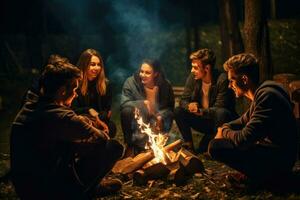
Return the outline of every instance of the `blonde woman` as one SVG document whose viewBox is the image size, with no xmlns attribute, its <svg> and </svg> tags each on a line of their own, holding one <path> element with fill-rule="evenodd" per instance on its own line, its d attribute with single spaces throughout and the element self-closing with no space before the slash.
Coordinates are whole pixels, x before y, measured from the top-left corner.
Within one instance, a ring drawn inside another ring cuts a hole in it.
<svg viewBox="0 0 300 200">
<path fill-rule="evenodd" d="M 78 114 L 86 114 L 90 115 L 96 119 L 100 129 L 101 129 L 105 132 L 112 138 L 116 135 L 116 127 L 114 123 L 110 120 L 111 114 L 112 95 L 112 91 L 108 80 L 105 75 L 105 72 L 103 60 L 99 52 L 93 49 L 87 49 L 81 53 L 77 65 L 82 71 L 82 80 L 79 88 L 78 89 L 78 98 L 73 102 L 73 107 Z"/>
</svg>

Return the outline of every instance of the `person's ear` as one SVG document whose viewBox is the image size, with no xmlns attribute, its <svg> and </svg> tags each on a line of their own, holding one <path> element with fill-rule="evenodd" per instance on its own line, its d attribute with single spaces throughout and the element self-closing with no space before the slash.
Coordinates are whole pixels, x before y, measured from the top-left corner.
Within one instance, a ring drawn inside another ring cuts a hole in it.
<svg viewBox="0 0 300 200">
<path fill-rule="evenodd" d="M 245 85 L 247 85 L 249 81 L 249 80 L 248 76 L 244 75 L 243 75 L 241 79 L 242 80 L 242 84 Z"/>
<path fill-rule="evenodd" d="M 66 95 L 66 87 L 62 86 L 64 87 L 60 87 L 57 94 L 61 97 L 65 97 Z"/>
<path fill-rule="evenodd" d="M 212 65 L 208 64 L 207 65 L 206 64 L 204 68 L 206 72 L 210 71 L 211 66 Z"/>
</svg>

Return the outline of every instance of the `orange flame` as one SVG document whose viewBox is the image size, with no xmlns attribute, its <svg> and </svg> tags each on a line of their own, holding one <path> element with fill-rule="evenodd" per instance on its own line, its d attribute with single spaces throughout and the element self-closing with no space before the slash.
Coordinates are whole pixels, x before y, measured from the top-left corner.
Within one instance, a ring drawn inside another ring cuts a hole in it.
<svg viewBox="0 0 300 200">
<path fill-rule="evenodd" d="M 149 138 L 148 143 L 149 141 L 149 145 L 153 152 L 155 157 L 154 162 L 154 163 L 152 164 L 161 162 L 166 165 L 167 164 L 167 160 L 169 160 L 168 155 L 164 150 L 163 146 L 164 147 L 168 139 L 168 136 L 165 134 L 158 133 L 158 134 L 153 133 L 152 129 L 151 128 L 150 123 L 148 124 L 144 123 L 143 119 L 142 118 L 139 113 L 139 109 L 136 108 L 135 111 L 135 119 L 136 119 L 140 130 L 142 134 L 147 134 Z"/>
</svg>

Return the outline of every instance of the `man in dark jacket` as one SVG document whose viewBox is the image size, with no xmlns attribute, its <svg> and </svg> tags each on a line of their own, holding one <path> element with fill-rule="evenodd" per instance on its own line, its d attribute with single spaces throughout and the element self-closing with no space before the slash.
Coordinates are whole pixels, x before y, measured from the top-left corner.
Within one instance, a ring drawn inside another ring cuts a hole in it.
<svg viewBox="0 0 300 200">
<path fill-rule="evenodd" d="M 191 131 L 192 128 L 205 134 L 201 141 L 198 149 L 199 153 L 207 151 L 207 147 L 210 140 L 214 137 L 217 127 L 231 120 L 236 117 L 235 106 L 235 101 L 233 93 L 228 88 L 228 80 L 225 73 L 219 73 L 214 67 L 216 58 L 213 51 L 209 49 L 201 49 L 192 53 L 190 57 L 192 64 L 191 74 L 189 76 L 186 82 L 184 90 L 180 100 L 180 106 L 175 109 L 175 120 L 185 142 L 186 147 L 194 151 L 194 146 Z"/>
<path fill-rule="evenodd" d="M 76 90 L 81 73 L 79 69 L 69 63 L 56 63 L 47 65 L 44 70 L 41 79 L 41 94 L 37 101 L 26 101 L 24 105 L 13 122 L 11 136 L 11 168 L 12 180 L 17 193 L 21 199 L 85 199 L 97 194 L 103 194 L 105 189 L 104 184 L 99 182 L 109 171 L 117 160 L 122 156 L 123 150 L 123 146 L 116 141 L 111 140 L 102 132 L 91 125 L 87 118 L 77 115 L 69 108 L 73 100 L 76 96 Z M 120 182 L 117 187 L 121 187 Z"/>
<path fill-rule="evenodd" d="M 209 147 L 209 153 L 213 158 L 222 162 L 239 171 L 251 180 L 261 183 L 275 177 L 280 177 L 280 175 L 285 175 L 291 171 L 296 159 L 297 153 L 297 131 L 296 122 L 293 113 L 293 107 L 288 94 L 282 86 L 272 81 L 266 81 L 259 85 L 259 65 L 257 59 L 251 54 L 244 53 L 232 57 L 224 63 L 224 68 L 228 73 L 229 85 L 233 90 L 237 97 L 246 97 L 251 100 L 250 108 L 240 118 L 225 124 L 219 128 L 214 140 L 211 141 Z"/>
<path fill-rule="evenodd" d="M 162 133 L 166 133 L 170 131 L 173 120 L 174 98 L 173 90 L 169 81 L 165 79 L 164 75 L 161 70 L 159 62 L 154 60 L 144 60 L 138 72 L 126 80 L 123 86 L 121 100 L 121 123 L 125 141 L 129 153 L 132 149 L 137 153 L 144 149 L 148 137 L 140 132 L 137 127 L 136 119 L 134 119 L 134 115 L 135 107 L 139 109 L 144 122 L 149 122 L 158 129 Z"/>
</svg>

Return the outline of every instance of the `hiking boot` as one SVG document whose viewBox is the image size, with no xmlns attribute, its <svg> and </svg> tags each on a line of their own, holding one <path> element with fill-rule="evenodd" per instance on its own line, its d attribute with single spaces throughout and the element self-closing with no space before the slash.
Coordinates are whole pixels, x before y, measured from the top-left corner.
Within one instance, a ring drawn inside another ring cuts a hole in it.
<svg viewBox="0 0 300 200">
<path fill-rule="evenodd" d="M 99 184 L 96 189 L 95 195 L 101 197 L 111 195 L 117 193 L 122 187 L 122 182 L 118 179 L 114 178 L 104 178 Z"/>
</svg>

